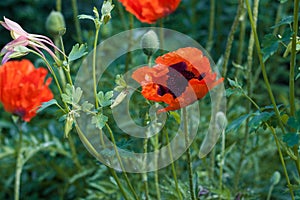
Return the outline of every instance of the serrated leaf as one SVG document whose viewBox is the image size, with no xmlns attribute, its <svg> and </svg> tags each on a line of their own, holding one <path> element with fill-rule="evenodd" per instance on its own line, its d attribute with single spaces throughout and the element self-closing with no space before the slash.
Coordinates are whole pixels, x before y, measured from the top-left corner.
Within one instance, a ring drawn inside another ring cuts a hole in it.
<svg viewBox="0 0 300 200">
<path fill-rule="evenodd" d="M 247 115 L 243 115 L 231 122 L 228 126 L 226 130 L 226 132 L 234 131 L 238 130 L 238 129 L 246 119 L 252 115 L 253 114 L 245 114 Z"/>
<path fill-rule="evenodd" d="M 95 124 L 96 127 L 100 129 L 102 129 L 105 125 L 108 120 L 108 117 L 102 114 L 102 113 L 100 114 L 99 114 L 95 116 L 92 117 L 92 124 Z"/>
<path fill-rule="evenodd" d="M 77 102 L 78 104 L 80 100 L 83 92 L 81 88 L 79 87 L 76 88 L 76 90 L 73 86 L 73 94 L 72 95 L 73 99 L 73 103 L 77 104 Z"/>
<path fill-rule="evenodd" d="M 93 104 L 92 104 L 87 101 L 85 101 L 81 106 L 83 111 L 85 112 L 89 111 L 94 107 Z"/>
<path fill-rule="evenodd" d="M 68 84 L 66 85 L 65 94 L 64 92 L 61 96 L 63 101 L 69 104 L 76 105 L 78 104 L 81 98 L 83 92 L 81 88 L 79 87 L 78 86 L 75 90 L 75 87 L 72 85 Z"/>
<path fill-rule="evenodd" d="M 293 16 L 287 16 L 283 18 L 277 23 L 277 24 L 271 27 L 272 29 L 273 27 L 273 29 L 278 27 L 282 25 L 286 25 L 289 24 L 290 25 L 293 21 Z"/>
<path fill-rule="evenodd" d="M 86 55 L 89 52 L 86 52 L 87 48 L 87 45 L 85 44 L 80 44 L 82 45 L 77 44 L 73 46 L 71 51 L 68 57 L 68 61 L 71 62 L 80 58 Z"/>
<path fill-rule="evenodd" d="M 262 43 L 263 49 L 262 47 L 263 59 L 264 62 L 276 52 L 277 52 L 279 45 L 279 41 L 277 37 L 272 34 L 268 34 L 266 35 L 265 35 Z"/>
<path fill-rule="evenodd" d="M 300 140 L 299 135 L 300 134 L 294 133 L 288 133 L 283 136 L 283 141 L 290 147 L 292 147 L 299 144 L 299 138 Z"/>
<path fill-rule="evenodd" d="M 104 94 L 101 90 L 99 93 L 98 91 L 97 97 L 99 104 L 103 107 L 111 105 L 112 101 L 111 99 L 113 96 L 113 91 L 106 92 L 104 96 Z"/>
<path fill-rule="evenodd" d="M 300 121 L 299 121 L 294 117 L 290 117 L 287 122 L 287 125 L 292 128 L 298 130 L 296 131 L 300 130 Z"/>
<path fill-rule="evenodd" d="M 47 102 L 42 103 L 41 107 L 37 110 L 37 114 L 38 113 L 42 111 L 48 107 L 50 107 L 52 105 L 58 105 L 58 102 L 54 99 L 51 100 Z"/>
</svg>

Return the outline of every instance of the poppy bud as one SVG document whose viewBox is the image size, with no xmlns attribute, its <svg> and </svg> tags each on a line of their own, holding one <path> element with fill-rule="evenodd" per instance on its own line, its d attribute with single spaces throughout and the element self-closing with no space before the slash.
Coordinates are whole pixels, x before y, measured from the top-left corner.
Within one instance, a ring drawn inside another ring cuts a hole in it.
<svg viewBox="0 0 300 200">
<path fill-rule="evenodd" d="M 145 55 L 150 56 L 151 56 L 158 50 L 160 45 L 159 40 L 157 34 L 153 31 L 151 30 L 144 34 L 141 40 L 141 46 Z"/>
<path fill-rule="evenodd" d="M 65 35 L 64 34 L 66 30 L 65 21 L 63 15 L 60 13 L 62 12 L 52 11 L 47 18 L 46 23 L 46 27 L 47 31 L 54 37 L 59 36 Z"/>
</svg>

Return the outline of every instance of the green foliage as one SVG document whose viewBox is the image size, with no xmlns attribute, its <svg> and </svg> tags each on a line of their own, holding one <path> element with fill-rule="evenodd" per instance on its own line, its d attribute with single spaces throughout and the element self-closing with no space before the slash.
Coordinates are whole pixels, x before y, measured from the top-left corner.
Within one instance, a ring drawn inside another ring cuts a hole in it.
<svg viewBox="0 0 300 200">
<path fill-rule="evenodd" d="M 68 61 L 71 62 L 83 57 L 84 56 L 89 52 L 86 52 L 87 48 L 87 45 L 85 44 L 77 44 L 73 46 L 71 51 L 68 57 Z"/>
<path fill-rule="evenodd" d="M 108 117 L 104 115 L 102 114 L 103 113 L 99 114 L 95 116 L 92 117 L 92 124 L 93 124 L 98 128 L 101 130 L 105 125 L 108 121 Z"/>
<path fill-rule="evenodd" d="M 104 92 L 101 91 L 97 93 L 97 97 L 99 104 L 103 107 L 105 107 L 111 105 L 112 101 L 111 98 L 112 100 L 113 95 L 113 91 L 106 92 L 104 96 Z"/>
</svg>

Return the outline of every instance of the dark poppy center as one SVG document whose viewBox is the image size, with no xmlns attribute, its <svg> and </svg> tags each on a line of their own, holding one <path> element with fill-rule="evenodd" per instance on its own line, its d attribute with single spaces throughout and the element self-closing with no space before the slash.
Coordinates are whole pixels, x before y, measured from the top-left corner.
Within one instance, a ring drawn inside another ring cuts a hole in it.
<svg viewBox="0 0 300 200">
<path fill-rule="evenodd" d="M 174 64 L 169 67 L 169 72 L 167 73 L 168 77 L 167 82 L 167 86 L 165 86 L 159 85 L 159 90 L 158 88 L 157 94 L 162 96 L 167 93 L 169 93 L 175 98 L 179 97 L 185 91 L 187 86 L 188 86 L 188 81 L 194 78 L 201 80 L 205 77 L 204 73 L 197 77 L 193 72 L 187 70 L 187 66 L 185 62 L 180 62 L 175 64 Z"/>
</svg>

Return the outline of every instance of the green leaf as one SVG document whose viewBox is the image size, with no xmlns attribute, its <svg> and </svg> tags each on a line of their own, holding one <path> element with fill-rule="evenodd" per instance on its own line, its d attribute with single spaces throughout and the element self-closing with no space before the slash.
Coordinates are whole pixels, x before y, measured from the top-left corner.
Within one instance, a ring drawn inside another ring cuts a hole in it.
<svg viewBox="0 0 300 200">
<path fill-rule="evenodd" d="M 243 91 L 241 89 L 235 88 L 229 88 L 227 89 L 226 90 L 226 97 L 230 97 L 231 95 L 238 96 L 242 96 L 243 95 Z"/>
<path fill-rule="evenodd" d="M 42 111 L 48 107 L 52 105 L 58 105 L 58 102 L 54 99 L 51 100 L 47 102 L 44 102 L 41 106 L 37 111 L 37 113 L 41 112 Z"/>
<path fill-rule="evenodd" d="M 117 76 L 116 74 L 116 77 L 115 82 L 117 86 L 114 88 L 114 90 L 120 92 L 126 89 L 127 88 L 127 84 L 126 81 L 125 81 L 123 76 L 118 74 Z"/>
<path fill-rule="evenodd" d="M 277 52 L 277 50 L 279 46 L 279 41 L 277 37 L 272 34 L 266 34 L 264 38 L 262 44 L 263 48 L 262 50 L 263 56 L 263 60 L 264 62 L 276 52 Z"/>
<path fill-rule="evenodd" d="M 113 91 L 110 91 L 104 94 L 101 90 L 99 93 L 98 91 L 97 97 L 99 104 L 103 107 L 111 105 L 112 101 L 111 99 L 113 96 Z"/>
<path fill-rule="evenodd" d="M 273 116 L 276 114 L 273 112 L 258 112 L 260 113 L 255 113 L 253 118 L 249 121 L 249 127 L 256 129 L 263 123 L 267 121 Z"/>
<path fill-rule="evenodd" d="M 94 104 L 92 104 L 87 101 L 85 101 L 81 106 L 83 111 L 86 112 L 90 111 L 94 106 L 92 105 Z"/>
<path fill-rule="evenodd" d="M 66 85 L 65 94 L 64 92 L 61 96 L 63 101 L 69 104 L 73 105 L 77 105 L 79 102 L 81 98 L 83 92 L 81 88 L 79 87 L 78 86 L 75 90 L 75 87 L 72 85 L 68 84 Z"/>
<path fill-rule="evenodd" d="M 92 124 L 95 124 L 98 129 L 99 127 L 100 131 L 105 125 L 108 120 L 108 117 L 102 114 L 102 113 L 100 114 L 99 114 L 95 116 L 92 117 Z"/>
<path fill-rule="evenodd" d="M 298 132 L 300 129 L 300 111 L 297 112 L 295 117 L 290 117 L 287 122 L 287 125 L 292 128 L 297 130 Z"/>
<path fill-rule="evenodd" d="M 86 52 L 87 48 L 87 45 L 85 44 L 80 44 L 82 45 L 77 44 L 73 46 L 71 51 L 68 57 L 68 61 L 71 62 L 80 58 L 86 55 L 89 52 Z"/>
<path fill-rule="evenodd" d="M 283 136 L 283 141 L 290 147 L 292 147 L 299 144 L 299 138 L 300 140 L 299 135 L 300 134 L 294 133 L 288 133 Z"/>
<path fill-rule="evenodd" d="M 277 24 L 271 27 L 272 29 L 273 27 L 273 29 L 278 27 L 282 25 L 287 25 L 287 24 L 291 25 L 293 22 L 293 16 L 287 16 L 283 18 L 277 23 Z"/>
<path fill-rule="evenodd" d="M 228 126 L 226 132 L 234 131 L 238 130 L 238 129 L 245 120 L 252 115 L 251 113 L 249 114 L 243 115 L 233 121 Z"/>
<path fill-rule="evenodd" d="M 281 4 L 282 4 L 288 1 L 289 0 L 279 0 Z"/>
<path fill-rule="evenodd" d="M 228 81 L 230 86 L 236 88 L 242 88 L 242 87 L 238 82 L 237 80 L 233 80 L 229 78 L 227 78 Z"/>
</svg>

